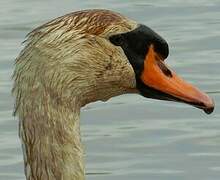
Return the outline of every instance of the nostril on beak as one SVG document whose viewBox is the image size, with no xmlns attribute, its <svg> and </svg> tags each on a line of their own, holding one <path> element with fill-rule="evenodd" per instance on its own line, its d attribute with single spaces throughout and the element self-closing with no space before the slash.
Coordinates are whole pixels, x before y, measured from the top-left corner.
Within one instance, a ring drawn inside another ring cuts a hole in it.
<svg viewBox="0 0 220 180">
<path fill-rule="evenodd" d="M 157 63 L 160 68 L 165 75 L 171 78 L 173 77 L 171 70 L 169 70 L 163 62 L 159 60 L 158 62 L 157 60 Z"/>
</svg>

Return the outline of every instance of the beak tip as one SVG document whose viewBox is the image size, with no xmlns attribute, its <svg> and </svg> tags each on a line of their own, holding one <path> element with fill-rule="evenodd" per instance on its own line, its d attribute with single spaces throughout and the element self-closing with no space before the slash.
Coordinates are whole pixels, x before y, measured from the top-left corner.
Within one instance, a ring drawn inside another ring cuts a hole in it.
<svg viewBox="0 0 220 180">
<path fill-rule="evenodd" d="M 214 106 L 214 101 L 215 100 L 211 99 L 211 103 L 210 104 L 206 106 L 207 107 L 203 109 L 206 114 L 211 114 L 214 110 L 215 104 Z"/>
<path fill-rule="evenodd" d="M 214 105 L 213 107 L 204 109 L 204 112 L 207 114 L 211 114 L 214 110 Z"/>
</svg>

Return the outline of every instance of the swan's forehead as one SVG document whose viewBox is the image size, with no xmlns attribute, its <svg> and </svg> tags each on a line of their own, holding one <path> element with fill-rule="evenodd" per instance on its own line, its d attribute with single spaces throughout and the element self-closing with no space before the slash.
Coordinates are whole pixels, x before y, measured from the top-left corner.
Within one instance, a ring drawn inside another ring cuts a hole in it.
<svg viewBox="0 0 220 180">
<path fill-rule="evenodd" d="M 86 34 L 100 35 L 103 36 L 109 36 L 113 34 L 126 32 L 135 29 L 137 25 L 136 22 L 133 21 L 125 17 L 118 13 L 107 10 L 88 10 L 84 11 L 79 11 L 74 13 L 70 16 L 67 15 L 67 18 L 72 19 L 74 26 L 74 28 Z"/>
<path fill-rule="evenodd" d="M 106 10 L 85 10 L 83 11 L 79 11 L 68 14 L 65 15 L 55 19 L 39 27 L 32 31 L 29 35 L 35 35 L 40 32 L 46 35 L 47 34 L 55 33 L 59 31 L 63 34 L 71 34 L 78 35 L 82 34 L 85 35 L 87 34 L 100 36 L 104 37 L 108 37 L 114 34 L 123 33 L 130 31 L 136 28 L 137 27 L 137 23 L 125 17 L 118 13 L 112 11 Z"/>
</svg>

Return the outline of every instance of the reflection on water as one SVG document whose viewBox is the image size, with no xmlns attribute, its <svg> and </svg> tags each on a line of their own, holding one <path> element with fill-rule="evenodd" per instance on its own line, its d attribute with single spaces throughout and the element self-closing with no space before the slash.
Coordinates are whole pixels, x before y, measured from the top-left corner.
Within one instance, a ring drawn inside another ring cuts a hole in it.
<svg viewBox="0 0 220 180">
<path fill-rule="evenodd" d="M 93 0 L 83 1 L 45 1 L 10 0 L 0 2 L 0 79 L 0 180 L 17 180 L 24 179 L 23 170 L 23 159 L 17 132 L 17 119 L 12 117 L 13 101 L 10 92 L 12 84 L 11 77 L 14 59 L 22 48 L 21 43 L 28 32 L 35 27 L 53 18 L 75 10 L 89 8 L 106 8 L 118 11 L 138 21 L 150 26 L 162 35 L 170 44 L 170 54 L 168 62 L 180 74 L 185 78 L 207 92 L 215 99 L 216 107 L 215 111 L 212 115 L 208 116 L 201 111 L 186 105 L 145 99 L 135 95 L 126 95 L 114 98 L 106 103 L 99 102 L 86 106 L 82 111 L 82 128 L 83 140 L 85 144 L 87 169 L 87 180 L 110 180 L 114 179 L 127 180 L 135 179 L 168 180 L 193 180 L 197 179 L 204 180 L 218 180 L 220 176 L 220 113 L 218 107 L 220 100 L 220 78 L 219 74 L 220 62 L 220 51 L 219 47 L 220 37 L 220 2 L 216 0 L 202 0 L 198 1 L 188 0 L 181 4 L 178 0 L 158 1 L 131 0 L 123 1 L 110 0 L 103 2 Z"/>
<path fill-rule="evenodd" d="M 209 91 L 205 92 L 208 94 L 220 94 L 220 91 Z"/>
</svg>

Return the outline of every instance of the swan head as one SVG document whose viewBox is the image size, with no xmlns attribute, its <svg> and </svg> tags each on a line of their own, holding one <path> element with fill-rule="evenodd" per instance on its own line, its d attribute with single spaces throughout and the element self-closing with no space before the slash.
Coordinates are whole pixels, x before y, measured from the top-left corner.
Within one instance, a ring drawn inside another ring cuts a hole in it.
<svg viewBox="0 0 220 180">
<path fill-rule="evenodd" d="M 106 100 L 114 96 L 126 93 L 138 93 L 148 98 L 182 102 L 189 104 L 202 109 L 207 113 L 211 113 L 214 108 L 213 100 L 204 93 L 182 79 L 163 62 L 168 56 L 169 50 L 167 42 L 159 35 L 147 26 L 138 23 L 125 17 L 120 14 L 106 10 L 86 10 L 65 15 L 49 22 L 37 28 L 29 34 L 25 53 L 21 54 L 26 61 L 19 62 L 20 57 L 17 62 L 23 68 L 27 65 L 26 77 L 27 81 L 22 84 L 33 84 L 31 92 L 43 88 L 58 102 L 66 102 L 71 101 L 72 97 L 76 97 L 82 106 L 90 102 L 101 100 Z"/>
</svg>

